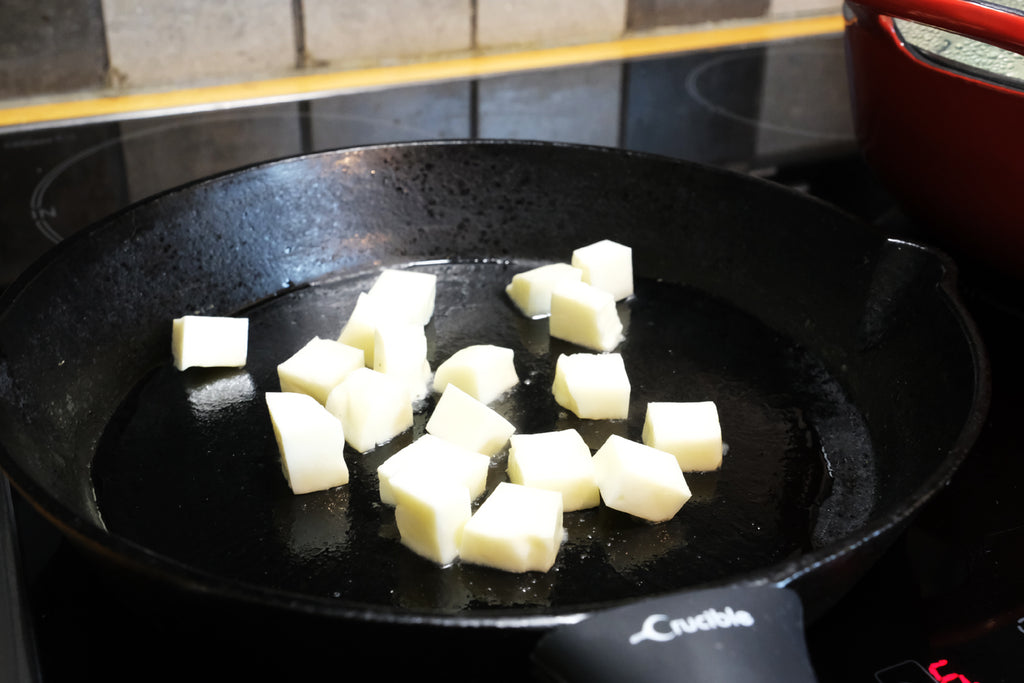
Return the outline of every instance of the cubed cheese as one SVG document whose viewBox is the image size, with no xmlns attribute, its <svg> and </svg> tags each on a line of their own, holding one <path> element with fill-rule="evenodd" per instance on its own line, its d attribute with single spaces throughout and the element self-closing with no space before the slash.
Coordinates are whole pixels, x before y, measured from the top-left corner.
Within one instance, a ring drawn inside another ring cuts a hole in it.
<svg viewBox="0 0 1024 683">
<path fill-rule="evenodd" d="M 670 453 L 675 456 L 682 471 L 707 471 L 719 469 L 722 463 L 723 451 L 722 435 L 716 403 L 711 401 L 691 402 L 652 402 L 648 404 L 642 434 L 642 440 L 644 444 Z"/>
<path fill-rule="evenodd" d="M 478 498 L 485 490 L 490 463 L 490 456 L 473 451 L 430 434 L 426 433 L 388 458 L 377 468 L 379 493 L 381 502 L 390 505 L 395 505 L 395 500 L 391 484 L 392 478 L 406 470 L 423 472 L 429 474 L 437 473 L 467 487 L 472 501 Z"/>
<path fill-rule="evenodd" d="M 628 417 L 631 386 L 621 354 L 613 353 L 579 353 L 575 354 L 561 354 L 556 361 L 553 395 L 558 404 L 584 419 L 624 419 Z"/>
<path fill-rule="evenodd" d="M 342 423 L 327 411 L 324 406 L 307 394 L 283 392 L 267 392 L 265 397 L 281 459 L 283 473 L 293 493 L 300 494 L 327 489 L 349 483 L 349 472 L 344 456 L 344 435 Z"/>
<path fill-rule="evenodd" d="M 459 554 L 463 562 L 486 566 L 510 572 L 547 571 L 554 565 L 564 535 L 562 497 L 559 493 L 501 481 L 464 526 Z"/>
<path fill-rule="evenodd" d="M 374 356 L 375 334 L 379 325 L 389 321 L 407 322 L 403 317 L 403 313 L 395 308 L 388 300 L 382 297 L 371 297 L 367 292 L 360 292 L 355 305 L 341 331 L 338 338 L 339 342 L 362 349 L 366 366 L 374 369 Z"/>
<path fill-rule="evenodd" d="M 390 440 L 413 425 L 412 401 L 406 381 L 383 374 L 367 368 L 358 368 L 352 372 L 336 387 L 329 393 L 325 408 L 343 424 L 346 441 L 357 451 L 366 452 Z"/>
<path fill-rule="evenodd" d="M 507 469 L 510 482 L 517 484 L 560 492 L 563 499 L 563 510 L 567 512 L 594 507 L 600 504 L 600 496 L 594 475 L 591 451 L 578 431 L 573 428 L 548 432 L 511 435 Z"/>
<path fill-rule="evenodd" d="M 571 265 L 582 270 L 582 281 L 609 292 L 617 301 L 632 296 L 634 289 L 631 247 L 606 239 L 574 250 L 571 260 Z"/>
<path fill-rule="evenodd" d="M 287 392 L 307 393 L 322 403 L 326 403 L 328 393 L 336 386 L 352 371 L 365 366 L 364 353 L 361 349 L 344 344 L 335 340 L 315 337 L 294 354 L 276 367 L 281 390 Z"/>
<path fill-rule="evenodd" d="M 514 351 L 510 348 L 486 344 L 463 347 L 439 365 L 434 375 L 433 390 L 441 394 L 450 382 L 483 403 L 489 403 L 516 385 L 519 380 L 514 363 Z"/>
<path fill-rule="evenodd" d="M 604 504 L 613 509 L 654 522 L 665 521 L 672 518 L 691 497 L 691 493 L 677 462 L 671 454 L 613 434 L 597 451 L 593 457 L 595 476 Z"/>
<path fill-rule="evenodd" d="M 374 356 L 373 367 L 376 371 L 402 380 L 408 385 L 412 400 L 417 400 L 429 394 L 431 370 L 427 358 L 428 346 L 424 328 L 419 325 L 390 320 L 378 324 L 374 334 Z"/>
<path fill-rule="evenodd" d="M 531 318 L 541 318 L 549 315 L 551 311 L 551 297 L 553 289 L 563 281 L 581 281 L 583 272 L 567 263 L 554 263 L 537 267 L 514 275 L 511 281 L 506 287 L 506 292 L 510 299 L 523 314 Z"/>
<path fill-rule="evenodd" d="M 417 472 L 400 473 L 391 481 L 396 502 L 395 509 L 395 519 L 402 543 L 420 556 L 442 565 L 451 564 L 458 556 L 464 528 L 472 514 L 470 494 L 465 486 L 438 473 Z"/>
<path fill-rule="evenodd" d="M 248 318 L 187 315 L 172 320 L 172 354 L 175 367 L 179 370 L 184 370 L 190 367 L 241 367 L 246 364 L 248 345 Z"/>
<path fill-rule="evenodd" d="M 449 384 L 439 398 L 425 426 L 426 432 L 460 445 L 465 448 L 491 456 L 497 453 L 504 447 L 515 430 L 515 426 L 492 408 L 474 398 L 453 384 Z"/>
<path fill-rule="evenodd" d="M 623 341 L 623 325 L 617 311 L 615 299 L 611 293 L 584 282 L 565 282 L 561 283 L 553 290 L 551 300 L 551 313 L 549 319 L 549 332 L 551 336 L 597 351 L 611 351 Z"/>
<path fill-rule="evenodd" d="M 369 295 L 382 301 L 402 319 L 410 323 L 425 326 L 430 320 L 434 311 L 436 292 L 436 275 L 422 271 L 410 270 L 386 269 L 379 276 L 368 292 Z"/>
</svg>

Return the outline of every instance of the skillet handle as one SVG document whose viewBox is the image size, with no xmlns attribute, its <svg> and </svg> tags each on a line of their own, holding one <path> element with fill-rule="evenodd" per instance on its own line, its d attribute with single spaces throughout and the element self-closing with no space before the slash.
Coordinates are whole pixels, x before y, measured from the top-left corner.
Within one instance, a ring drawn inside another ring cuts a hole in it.
<svg viewBox="0 0 1024 683">
<path fill-rule="evenodd" d="M 809 658 L 803 628 L 803 608 L 799 598 L 792 590 L 771 585 L 742 585 L 673 594 L 598 613 L 579 623 L 555 628 L 538 641 L 531 656 L 535 671 L 542 679 L 562 683 L 635 681 L 645 683 L 677 682 L 681 680 L 708 681 L 815 683 L 817 679 Z"/>
<path fill-rule="evenodd" d="M 914 21 L 982 41 L 1013 52 L 1024 54 L 1024 15 L 993 5 L 955 0 L 848 0 L 847 4 L 854 8 L 861 8 L 860 15 L 865 9 L 876 14 Z"/>
<path fill-rule="evenodd" d="M 30 616 L 26 608 L 25 586 L 20 563 L 21 555 L 18 546 L 18 538 L 12 494 L 9 482 L 4 474 L 0 471 L 0 681 L 15 683 L 29 683 L 41 680 Z"/>
</svg>

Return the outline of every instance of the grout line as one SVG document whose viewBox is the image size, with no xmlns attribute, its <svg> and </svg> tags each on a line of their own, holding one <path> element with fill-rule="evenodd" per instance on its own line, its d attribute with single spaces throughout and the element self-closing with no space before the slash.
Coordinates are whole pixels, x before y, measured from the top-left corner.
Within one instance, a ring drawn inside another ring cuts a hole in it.
<svg viewBox="0 0 1024 683">
<path fill-rule="evenodd" d="M 470 49 L 474 52 L 478 49 L 479 45 L 478 36 L 478 13 L 479 9 L 478 4 L 478 0 L 470 0 Z"/>
<path fill-rule="evenodd" d="M 99 121 L 119 118 L 201 110 L 329 96 L 351 92 L 418 83 L 477 78 L 497 74 L 657 56 L 701 50 L 842 33 L 844 25 L 842 16 L 838 14 L 635 37 L 600 43 L 532 50 L 507 54 L 478 55 L 448 60 L 337 72 L 313 73 L 263 80 L 160 92 L 145 92 L 89 98 L 52 101 L 0 108 L 0 127 L 29 128 L 71 121 Z"/>
<path fill-rule="evenodd" d="M 310 62 L 306 41 L 305 18 L 303 0 L 291 0 L 292 17 L 295 57 L 295 68 L 300 69 L 306 68 Z M 308 101 L 300 101 L 297 105 L 299 126 L 300 148 L 304 154 L 312 151 L 314 146 L 312 125 L 310 119 L 310 113 L 311 107 Z"/>
<path fill-rule="evenodd" d="M 292 14 L 295 49 L 295 67 L 300 69 L 306 67 L 308 63 L 308 58 L 305 37 L 305 20 L 302 0 L 292 0 Z"/>
</svg>

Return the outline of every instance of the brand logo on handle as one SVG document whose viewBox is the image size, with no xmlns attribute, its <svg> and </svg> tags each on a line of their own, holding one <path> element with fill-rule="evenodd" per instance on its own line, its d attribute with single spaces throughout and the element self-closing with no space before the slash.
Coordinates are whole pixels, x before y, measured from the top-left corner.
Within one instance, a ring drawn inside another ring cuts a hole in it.
<svg viewBox="0 0 1024 683">
<path fill-rule="evenodd" d="M 658 642 L 666 642 L 678 637 L 703 631 L 753 626 L 755 621 L 752 615 L 744 610 L 734 610 L 730 607 L 726 607 L 722 610 L 710 609 L 693 616 L 671 618 L 663 614 L 652 614 L 645 619 L 640 630 L 629 637 L 629 642 L 633 645 L 648 640 Z"/>
</svg>

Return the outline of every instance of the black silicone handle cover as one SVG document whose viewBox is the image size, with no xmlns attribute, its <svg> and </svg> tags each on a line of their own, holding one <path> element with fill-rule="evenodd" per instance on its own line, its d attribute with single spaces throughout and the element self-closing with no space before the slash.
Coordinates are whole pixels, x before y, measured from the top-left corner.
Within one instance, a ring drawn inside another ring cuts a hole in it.
<svg viewBox="0 0 1024 683">
<path fill-rule="evenodd" d="M 616 681 L 661 682 L 700 681 L 813 683 L 817 680 L 808 655 L 803 624 L 803 608 L 798 596 L 791 590 L 770 585 L 741 585 L 672 594 L 597 613 L 577 624 L 559 627 L 541 637 L 531 655 L 536 673 L 544 679 L 566 683 Z"/>
</svg>

